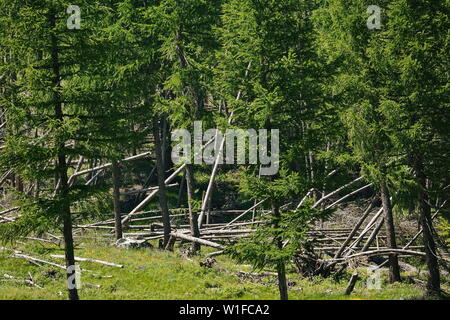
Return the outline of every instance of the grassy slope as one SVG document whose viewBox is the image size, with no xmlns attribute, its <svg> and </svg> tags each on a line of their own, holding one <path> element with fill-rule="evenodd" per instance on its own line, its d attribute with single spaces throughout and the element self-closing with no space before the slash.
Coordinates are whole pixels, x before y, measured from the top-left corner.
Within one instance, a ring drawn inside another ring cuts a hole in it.
<svg viewBox="0 0 450 320">
<path fill-rule="evenodd" d="M 180 256 L 177 252 L 163 252 L 156 249 L 125 250 L 99 243 L 89 242 L 78 245 L 76 256 L 95 258 L 125 265 L 123 269 L 116 268 L 88 262 L 80 262 L 81 267 L 93 271 L 82 273 L 82 288 L 79 295 L 83 299 L 233 299 L 277 299 L 278 295 L 275 279 L 263 278 L 264 283 L 242 280 L 235 275 L 238 270 L 251 271 L 249 266 L 236 265 L 228 257 L 217 257 L 219 266 L 211 269 L 200 267 L 198 261 L 202 260 L 201 255 L 190 260 Z M 63 270 L 57 270 L 56 276 L 48 277 L 48 272 L 56 269 L 50 266 L 38 267 L 22 259 L 11 258 L 9 252 L 0 251 L 0 299 L 66 299 L 65 283 Z M 364 279 L 358 282 L 354 292 L 349 298 L 343 295 L 348 278 L 344 278 L 338 283 L 328 279 L 318 279 L 311 280 L 301 279 L 293 273 L 288 277 L 297 284 L 290 289 L 290 299 L 411 299 L 420 298 L 423 290 L 413 285 L 407 284 L 388 285 L 384 282 L 382 290 L 367 290 Z M 63 254 L 63 250 L 56 246 L 33 242 L 22 243 L 17 249 L 40 257 L 47 260 L 63 264 L 62 260 L 50 259 L 49 254 Z M 43 289 L 28 286 L 22 282 L 7 280 L 2 276 L 6 273 L 24 279 L 30 273 L 34 279 Z M 94 287 L 90 284 L 99 284 L 100 288 Z M 101 276 L 113 276 L 108 279 Z"/>
</svg>

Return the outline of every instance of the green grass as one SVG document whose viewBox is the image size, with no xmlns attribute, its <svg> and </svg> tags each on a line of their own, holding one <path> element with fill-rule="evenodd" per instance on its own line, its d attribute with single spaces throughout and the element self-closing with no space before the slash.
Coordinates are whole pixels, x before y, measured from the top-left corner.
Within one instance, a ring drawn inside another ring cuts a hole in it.
<svg viewBox="0 0 450 320">
<path fill-rule="evenodd" d="M 244 280 L 235 275 L 239 271 L 252 271 L 248 265 L 238 265 L 226 256 L 217 257 L 218 266 L 211 268 L 199 267 L 199 261 L 205 258 L 200 255 L 189 259 L 184 258 L 177 252 L 166 252 L 155 249 L 126 250 L 116 248 L 107 244 L 92 241 L 79 244 L 76 250 L 76 256 L 94 258 L 125 265 L 121 269 L 88 262 L 80 262 L 80 267 L 93 272 L 82 272 L 82 287 L 79 292 L 81 299 L 143 299 L 147 300 L 162 299 L 180 300 L 199 299 L 223 299 L 227 300 L 248 299 L 278 299 L 278 293 L 275 278 L 266 277 L 259 281 Z M 60 270 L 50 266 L 39 267 L 22 259 L 12 258 L 10 252 L 0 250 L 0 299 L 66 299 L 64 270 Z M 290 299 L 419 299 L 423 294 L 423 289 L 411 284 L 401 284 L 389 285 L 384 282 L 381 290 L 367 290 L 364 278 L 358 282 L 354 292 L 351 296 L 344 296 L 343 292 L 347 284 L 348 277 L 344 277 L 339 283 L 329 279 L 316 278 L 312 280 L 302 279 L 295 273 L 290 273 L 288 278 L 296 284 L 289 289 Z M 63 260 L 51 259 L 50 254 L 64 254 L 61 247 L 29 241 L 18 245 L 17 249 L 49 261 L 64 264 Z M 29 272 L 32 276 L 34 281 L 44 288 L 29 287 L 26 283 L 5 279 L 2 274 L 8 274 L 23 279 L 28 277 Z M 93 285 L 100 285 L 99 289 Z"/>
</svg>

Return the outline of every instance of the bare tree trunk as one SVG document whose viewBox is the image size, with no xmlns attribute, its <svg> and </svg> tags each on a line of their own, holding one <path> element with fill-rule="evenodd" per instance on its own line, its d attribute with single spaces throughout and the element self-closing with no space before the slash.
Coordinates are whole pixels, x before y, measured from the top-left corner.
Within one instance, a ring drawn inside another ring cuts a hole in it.
<svg viewBox="0 0 450 320">
<path fill-rule="evenodd" d="M 288 300 L 288 291 L 286 275 L 285 266 L 285 262 L 280 260 L 277 264 L 278 285 L 279 289 L 280 296 L 280 300 Z M 279 206 L 277 205 L 273 205 L 272 207 L 275 220 L 275 228 L 277 228 L 278 221 L 277 221 L 280 217 L 280 213 Z M 276 239 L 279 250 L 280 249 L 281 251 L 283 247 L 282 239 L 278 238 Z"/>
<path fill-rule="evenodd" d="M 113 194 L 114 215 L 115 219 L 115 235 L 117 241 L 123 237 L 123 232 L 121 218 L 120 194 L 120 180 L 121 172 L 119 163 L 115 159 L 112 163 L 112 172 Z"/>
<path fill-rule="evenodd" d="M 192 205 L 192 201 L 194 198 L 194 181 L 192 169 L 190 165 L 186 165 L 185 173 L 187 189 L 189 216 L 190 227 L 191 231 L 191 235 L 196 238 L 200 237 L 199 227 L 198 229 L 197 213 L 193 211 Z M 193 252 L 197 252 L 201 248 L 199 243 L 193 242 L 192 247 Z"/>
<path fill-rule="evenodd" d="M 177 202 L 177 203 L 176 207 L 179 208 L 181 207 L 181 200 L 183 196 L 184 188 L 186 180 L 186 169 L 183 175 L 179 189 L 178 197 Z"/>
<path fill-rule="evenodd" d="M 371 245 L 376 238 L 382 227 L 384 223 L 385 218 L 382 218 L 369 237 L 362 249 L 361 252 L 365 252 L 368 251 Z"/>
<path fill-rule="evenodd" d="M 340 257 L 344 251 L 346 247 L 350 242 L 356 234 L 361 226 L 369 215 L 371 211 L 375 204 L 375 199 L 373 199 L 363 214 L 363 215 L 352 230 L 336 254 L 335 253 L 334 259 L 336 259 Z"/>
<path fill-rule="evenodd" d="M 386 241 L 387 247 L 393 249 L 397 249 L 392 208 L 390 200 L 389 191 L 387 187 L 385 182 L 383 181 L 380 187 L 381 191 L 381 195 L 384 214 L 385 227 L 386 235 Z M 390 283 L 398 282 L 401 281 L 400 273 L 400 269 L 398 263 L 398 258 L 396 254 L 389 254 L 389 275 Z"/>
<path fill-rule="evenodd" d="M 157 167 L 158 187 L 159 187 L 158 194 L 162 215 L 163 224 L 164 228 L 164 238 L 163 247 L 165 248 L 169 242 L 170 238 L 171 227 L 167 199 L 167 194 L 165 182 L 165 166 L 163 160 L 163 153 L 161 139 L 160 130 L 160 126 L 159 117 L 155 116 L 153 120 L 153 132 L 155 140 L 155 144 L 156 162 Z"/>
<path fill-rule="evenodd" d="M 433 236 L 432 226 L 431 209 L 429 203 L 428 205 L 429 199 L 427 192 L 426 177 L 423 171 L 423 166 L 421 160 L 416 160 L 415 167 L 416 175 L 419 186 L 418 200 L 419 204 L 420 223 L 423 231 L 423 239 L 425 250 L 427 264 L 429 273 L 427 281 L 427 293 L 430 295 L 441 295 L 440 274 L 436 246 Z"/>
</svg>

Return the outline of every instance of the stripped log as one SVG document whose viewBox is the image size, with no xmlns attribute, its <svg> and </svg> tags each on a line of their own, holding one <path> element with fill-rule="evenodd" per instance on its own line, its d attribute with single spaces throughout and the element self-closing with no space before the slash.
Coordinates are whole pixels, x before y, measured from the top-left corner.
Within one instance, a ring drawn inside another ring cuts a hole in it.
<svg viewBox="0 0 450 320">
<path fill-rule="evenodd" d="M 11 174 L 12 170 L 13 169 L 9 169 L 8 171 L 4 173 L 0 179 L 0 186 L 3 185 L 3 184 L 7 179 L 10 174 Z"/>
<path fill-rule="evenodd" d="M 345 251 L 345 252 L 349 252 L 346 254 L 349 254 L 352 249 L 353 251 L 353 247 L 355 247 L 359 245 L 359 244 L 363 239 L 368 231 L 375 225 L 376 221 L 381 215 L 383 212 L 383 208 L 381 208 L 374 216 L 367 225 L 358 237 Z"/>
<path fill-rule="evenodd" d="M 347 238 L 339 249 L 336 253 L 334 257 L 335 259 L 340 257 L 340 256 L 343 252 L 345 248 L 350 242 L 356 234 L 359 229 L 369 215 L 374 205 L 374 201 L 371 201 L 371 203 L 363 214 L 363 215 L 350 233 Z"/>
<path fill-rule="evenodd" d="M 213 252 L 207 255 L 208 258 L 213 258 L 211 257 L 218 256 L 224 254 L 224 251 L 222 250 L 220 251 Z"/>
<path fill-rule="evenodd" d="M 69 179 L 68 183 L 71 184 L 72 180 L 79 176 L 87 174 L 111 167 L 113 163 L 108 163 L 103 165 L 89 169 L 77 172 L 72 175 Z M 123 159 L 122 161 L 130 161 L 140 159 L 148 156 L 152 153 L 148 152 L 146 152 L 141 154 Z"/>
<path fill-rule="evenodd" d="M 15 253 L 13 256 L 13 257 L 22 258 L 26 260 L 37 262 L 50 265 L 61 269 L 66 270 L 66 267 L 63 265 L 61 265 L 51 262 L 38 258 L 30 256 L 23 254 Z"/>
<path fill-rule="evenodd" d="M 56 241 L 47 239 L 40 238 L 34 237 L 21 237 L 21 238 L 29 240 L 38 241 L 42 242 L 49 243 L 57 245 L 58 243 Z"/>
<path fill-rule="evenodd" d="M 412 255 L 425 256 L 425 253 L 416 251 L 409 250 L 395 249 L 381 249 L 379 250 L 378 250 L 362 252 L 347 256 L 343 258 L 342 258 L 327 260 L 325 261 L 346 261 L 346 260 L 358 257 L 365 256 L 383 255 L 390 254 L 397 254 Z"/>
<path fill-rule="evenodd" d="M 377 235 L 380 231 L 385 221 L 385 220 L 383 217 L 377 226 L 369 237 L 364 246 L 362 250 L 362 252 L 368 251 L 368 249 L 372 243 L 375 239 Z"/>
<path fill-rule="evenodd" d="M 119 268 L 123 268 L 123 265 L 100 260 L 89 258 L 75 257 L 75 261 L 84 262 L 90 262 L 97 263 L 105 265 Z M 65 259 L 65 256 L 63 255 L 50 255 L 51 257 L 59 259 Z"/>
<path fill-rule="evenodd" d="M 353 195 L 362 191 L 372 186 L 374 184 L 370 183 L 350 193 L 339 199 L 330 205 L 325 208 L 328 209 L 329 209 L 335 206 L 346 199 Z"/>
<path fill-rule="evenodd" d="M 265 202 L 268 199 L 264 199 L 253 206 L 249 209 L 245 211 L 240 215 L 234 219 L 232 221 L 222 228 L 223 229 L 227 228 L 228 227 L 245 215 Z"/>
<path fill-rule="evenodd" d="M 51 265 L 58 268 L 66 270 L 66 267 L 62 265 L 61 265 L 51 262 L 38 258 L 23 254 L 21 251 L 16 250 L 3 247 L 0 247 L 0 250 L 12 251 L 13 253 L 13 257 L 21 258 L 30 261 L 35 262 L 39 262 L 45 264 Z"/>
<path fill-rule="evenodd" d="M 311 188 L 307 193 L 302 199 L 297 206 L 296 209 L 298 209 L 303 205 L 304 201 L 306 201 L 307 198 L 311 196 L 310 195 L 314 192 L 314 188 Z"/>
<path fill-rule="evenodd" d="M 30 274 L 30 279 L 20 279 L 14 276 L 7 274 L 3 274 L 3 276 L 7 279 L 23 282 L 24 282 L 31 285 L 41 289 L 43 289 L 44 288 L 40 286 L 34 282 Z"/>
<path fill-rule="evenodd" d="M 225 247 L 222 245 L 211 241 L 205 240 L 198 238 L 193 237 L 189 235 L 178 232 L 171 232 L 170 235 L 174 237 L 192 242 L 195 242 L 203 245 L 212 247 L 214 248 L 223 250 Z"/>
<path fill-rule="evenodd" d="M 144 188 L 136 190 L 127 191 L 123 192 L 120 192 L 120 195 L 129 195 L 138 194 L 150 191 L 153 191 L 158 189 L 158 187 L 151 187 L 149 188 Z M 166 187 L 174 187 L 180 185 L 177 183 L 172 184 L 166 185 Z"/>
<path fill-rule="evenodd" d="M 360 177 L 341 187 L 323 197 L 316 202 L 313 206 L 313 208 L 315 208 L 321 204 L 324 201 L 329 198 L 338 193 L 342 190 L 346 188 L 363 179 L 364 179 L 364 176 L 362 176 Z"/>
<path fill-rule="evenodd" d="M 314 251 L 334 251 L 339 250 L 340 247 L 324 247 L 320 246 L 318 247 L 314 247 Z M 375 250 L 390 249 L 387 247 L 378 247 L 372 246 L 374 247 L 368 247 L 366 251 L 371 250 Z M 422 246 L 413 246 L 409 248 L 412 249 L 418 249 L 422 250 L 426 247 Z M 357 250 L 364 249 L 361 247 L 356 247 Z"/>
<path fill-rule="evenodd" d="M 122 224 L 126 223 L 130 220 L 132 216 L 136 215 L 139 211 L 140 210 L 146 206 L 148 202 L 153 199 L 153 198 L 158 192 L 159 188 L 150 193 L 143 201 L 128 214 L 122 220 Z M 184 170 L 186 165 L 182 165 L 170 176 L 164 182 L 166 186 L 170 184 L 178 175 L 180 173 Z"/>
</svg>

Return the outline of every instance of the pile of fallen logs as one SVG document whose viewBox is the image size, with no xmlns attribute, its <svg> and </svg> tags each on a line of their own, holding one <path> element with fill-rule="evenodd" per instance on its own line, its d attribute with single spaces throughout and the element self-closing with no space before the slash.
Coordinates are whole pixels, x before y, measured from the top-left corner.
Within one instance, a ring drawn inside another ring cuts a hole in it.
<svg viewBox="0 0 450 320">
<path fill-rule="evenodd" d="M 359 257 L 384 256 L 395 253 L 399 256 L 424 255 L 422 246 L 413 245 L 416 239 L 420 237 L 422 230 L 411 236 L 410 241 L 401 247 L 397 248 L 389 247 L 383 229 L 384 222 L 383 208 L 377 208 L 372 200 L 355 225 L 351 228 L 336 225 L 327 227 L 315 226 L 308 232 L 308 248 L 293 258 L 297 266 L 308 276 L 317 274 L 328 275 L 332 267 L 344 264 L 348 261 Z M 169 209 L 171 222 L 170 243 L 172 248 L 176 241 L 194 243 L 218 249 L 213 255 L 219 254 L 231 243 L 254 232 L 256 227 L 267 222 L 262 218 L 271 212 L 261 209 L 264 199 L 258 202 L 246 210 L 211 210 L 212 185 L 217 174 L 217 164 L 215 162 L 208 186 L 203 198 L 201 209 L 197 212 L 199 233 L 193 233 L 188 208 Z M 163 217 L 161 211 L 142 211 L 157 194 L 160 188 L 145 185 L 138 190 L 122 191 L 121 196 L 143 196 L 136 206 L 130 211 L 118 217 L 123 229 L 123 237 L 150 240 L 164 239 Z M 308 198 L 318 198 L 313 205 L 314 208 L 330 209 L 337 206 L 354 195 L 371 187 L 370 183 L 356 188 L 342 196 L 342 190 L 347 190 L 365 178 L 361 176 L 329 193 L 310 190 L 297 205 L 289 203 L 280 208 L 300 208 Z M 111 241 L 118 221 L 117 217 L 88 224 L 74 226 L 74 238 L 78 240 L 89 237 L 99 238 L 103 241 Z M 82 170 L 84 158 L 80 158 L 73 173 L 68 180 L 69 185 L 73 185 L 80 176 L 89 175 L 86 185 L 93 184 L 104 171 L 112 167 L 113 163 L 106 163 Z M 175 180 L 187 170 L 185 163 L 175 170 L 164 182 L 167 188 L 178 186 Z M 15 221 L 19 207 L 15 207 L 0 212 L 0 223 L 9 223 Z M 141 154 L 123 159 L 121 163 L 150 156 L 149 151 Z M 32 240 L 43 241 L 62 241 L 58 236 L 51 239 L 28 237 Z M 85 230 L 97 230 L 97 236 L 84 236 Z M 445 204 L 445 202 L 434 212 L 433 219 Z M 0 180 L 4 180 L 8 173 L 4 173 Z M 205 146 L 215 140 L 211 139 Z M 328 174 L 333 175 L 336 169 Z M 230 222 L 215 222 L 225 220 Z"/>
</svg>

